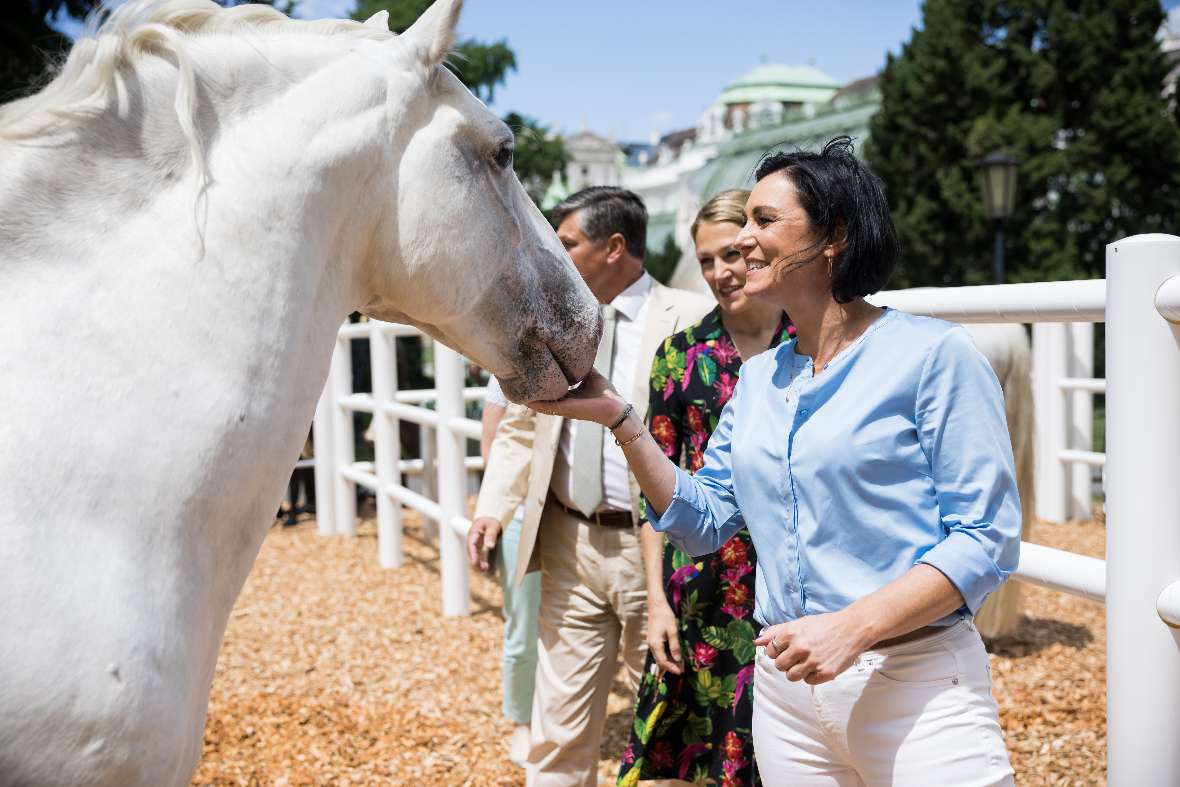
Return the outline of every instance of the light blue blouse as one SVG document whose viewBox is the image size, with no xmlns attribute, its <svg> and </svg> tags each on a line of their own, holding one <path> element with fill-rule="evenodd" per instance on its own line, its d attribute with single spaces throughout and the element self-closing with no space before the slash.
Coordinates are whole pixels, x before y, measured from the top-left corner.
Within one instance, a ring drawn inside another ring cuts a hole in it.
<svg viewBox="0 0 1180 787">
<path fill-rule="evenodd" d="M 976 612 L 985 598 L 1017 565 L 1021 514 L 1002 394 L 996 376 L 963 327 L 888 309 L 851 345 L 842 351 L 815 378 L 809 357 L 797 354 L 792 341 L 754 357 L 743 365 L 737 388 L 708 444 L 704 466 L 693 476 L 678 468 L 673 502 L 659 517 L 649 505 L 650 523 L 692 556 L 713 553 L 744 525 L 749 528 L 758 556 L 755 618 L 765 626 L 813 614 L 837 611 L 906 573 L 917 562 L 938 568 L 962 592 L 966 606 L 936 623 L 945 626 Z"/>
</svg>

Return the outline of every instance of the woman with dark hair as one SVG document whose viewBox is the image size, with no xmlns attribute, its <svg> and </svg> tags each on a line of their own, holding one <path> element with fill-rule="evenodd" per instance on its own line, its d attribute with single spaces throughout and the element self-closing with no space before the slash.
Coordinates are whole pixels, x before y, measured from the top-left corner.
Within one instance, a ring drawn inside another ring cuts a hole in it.
<svg viewBox="0 0 1180 787">
<path fill-rule="evenodd" d="M 696 561 L 656 533 L 643 515 L 642 543 L 647 590 L 647 637 L 649 650 L 635 705 L 635 725 L 621 759 L 618 785 L 628 787 L 642 780 L 662 780 L 662 784 L 712 781 L 732 787 L 748 787 L 756 783 L 751 725 L 755 627 L 750 622 L 754 604 L 755 552 L 747 529 L 741 528 L 713 555 Z M 751 299 L 744 291 L 746 266 L 734 244 L 743 223 L 748 190 L 728 190 L 715 195 L 700 210 L 690 229 L 702 277 L 719 305 L 698 323 L 666 339 L 654 357 L 649 390 L 648 425 L 666 457 L 695 473 L 702 465 L 705 447 L 737 382 L 743 361 L 791 339 L 795 330 L 785 312 L 771 301 Z"/>
<path fill-rule="evenodd" d="M 818 153 L 775 154 L 762 161 L 746 211 L 747 222 L 735 242 L 747 264 L 746 294 L 782 305 L 798 328 L 796 340 L 749 360 L 694 476 L 676 467 L 608 383 L 593 373 L 574 393 L 559 401 L 535 403 L 542 410 L 601 423 L 612 430 L 648 500 L 649 522 L 691 555 L 710 554 L 742 527 L 748 527 L 758 552 L 755 618 L 762 626 L 755 663 L 753 734 L 760 772 L 767 785 L 1005 785 L 1014 783 L 991 689 L 987 655 L 970 619 L 983 600 L 1017 566 L 1020 510 L 1002 398 L 994 373 L 961 326 L 873 306 L 863 299 L 884 285 L 899 253 L 881 183 L 852 153 L 851 139 L 838 137 Z"/>
</svg>

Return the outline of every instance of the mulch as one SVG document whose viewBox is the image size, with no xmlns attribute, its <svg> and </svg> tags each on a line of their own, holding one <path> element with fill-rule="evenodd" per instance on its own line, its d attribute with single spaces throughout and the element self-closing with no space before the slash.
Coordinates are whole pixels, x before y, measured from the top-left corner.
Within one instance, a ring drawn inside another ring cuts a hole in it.
<svg viewBox="0 0 1180 787">
<path fill-rule="evenodd" d="M 272 529 L 232 614 L 216 670 L 206 726 L 204 752 L 193 785 L 522 785 L 523 772 L 507 760 L 506 743 L 511 727 L 500 712 L 500 590 L 493 579 L 472 574 L 472 616 L 464 618 L 442 618 L 437 552 L 413 513 L 405 514 L 405 565 L 388 571 L 377 566 L 375 526 L 370 511 L 355 539 L 317 536 L 313 519 L 304 516 L 297 527 Z M 1018 785 L 1105 785 L 1105 619 L 1102 605 L 1025 585 L 1024 620 L 1015 635 L 991 644 L 994 689 Z M 599 773 L 603 784 L 611 784 L 630 724 L 632 697 L 619 675 L 613 687 Z M 1099 521 L 1037 526 L 1033 541 L 1102 558 L 1105 526 Z"/>
</svg>

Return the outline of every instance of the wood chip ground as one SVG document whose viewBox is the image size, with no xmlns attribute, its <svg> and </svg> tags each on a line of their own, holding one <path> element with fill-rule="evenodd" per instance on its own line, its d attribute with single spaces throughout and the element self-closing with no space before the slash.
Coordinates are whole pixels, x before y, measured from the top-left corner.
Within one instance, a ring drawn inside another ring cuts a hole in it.
<svg viewBox="0 0 1180 787">
<path fill-rule="evenodd" d="M 485 576 L 472 575 L 472 616 L 464 618 L 442 618 L 437 551 L 412 513 L 405 514 L 405 565 L 385 571 L 378 566 L 374 521 L 366 518 L 356 539 L 316 536 L 314 520 L 305 517 L 297 527 L 272 529 L 231 617 L 213 683 L 202 758 L 194 785 L 522 785 L 524 774 L 505 757 L 510 725 L 500 713 L 500 588 Z M 1026 585 L 1024 603 L 1026 618 L 1015 635 L 991 646 L 994 688 L 1019 785 L 1105 785 L 1105 617 L 1099 604 Z M 599 769 L 601 784 L 612 784 L 630 723 L 632 698 L 619 675 L 610 699 L 608 727 Z M 1032 541 L 1100 557 L 1105 553 L 1102 522 L 1037 526 Z"/>
</svg>

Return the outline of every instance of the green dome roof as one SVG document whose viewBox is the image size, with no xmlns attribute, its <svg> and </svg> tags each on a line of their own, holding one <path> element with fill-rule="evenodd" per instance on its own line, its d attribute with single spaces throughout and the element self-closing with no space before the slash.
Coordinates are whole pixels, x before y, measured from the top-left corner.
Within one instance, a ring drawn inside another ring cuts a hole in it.
<svg viewBox="0 0 1180 787">
<path fill-rule="evenodd" d="M 718 100 L 724 104 L 747 103 L 767 101 L 810 103 L 828 101 L 841 86 L 839 82 L 813 66 L 805 65 L 764 64 L 757 67 L 726 88 Z"/>
</svg>

